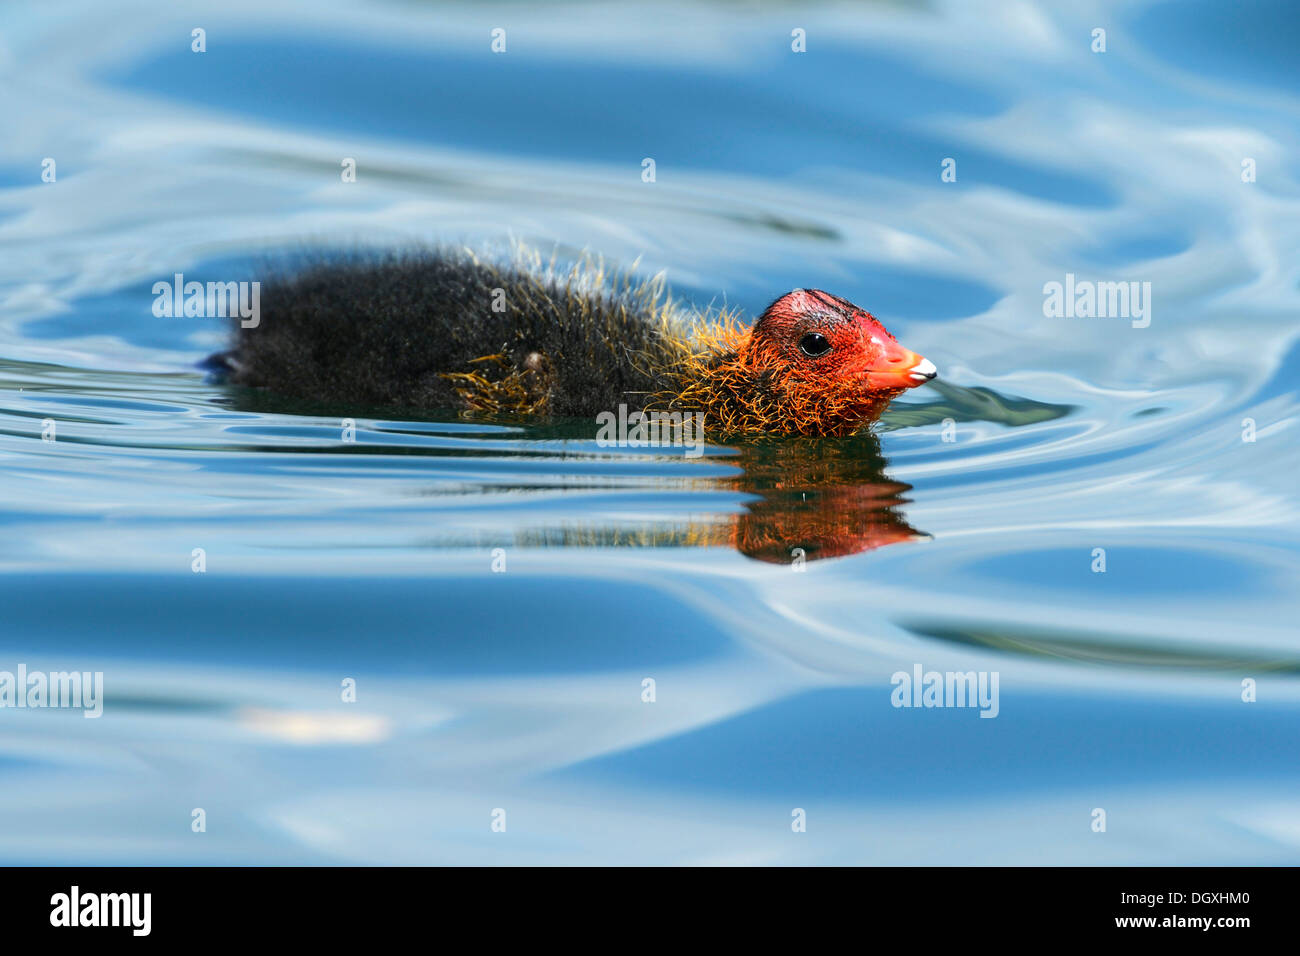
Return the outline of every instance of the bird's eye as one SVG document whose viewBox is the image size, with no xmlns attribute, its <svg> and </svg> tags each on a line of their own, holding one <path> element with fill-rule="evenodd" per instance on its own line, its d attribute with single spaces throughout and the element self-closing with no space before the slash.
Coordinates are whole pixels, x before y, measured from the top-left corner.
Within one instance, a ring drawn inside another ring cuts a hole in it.
<svg viewBox="0 0 1300 956">
<path fill-rule="evenodd" d="M 799 340 L 799 348 L 807 355 L 814 358 L 823 356 L 831 350 L 831 345 L 825 336 L 818 333 L 807 333 Z"/>
</svg>

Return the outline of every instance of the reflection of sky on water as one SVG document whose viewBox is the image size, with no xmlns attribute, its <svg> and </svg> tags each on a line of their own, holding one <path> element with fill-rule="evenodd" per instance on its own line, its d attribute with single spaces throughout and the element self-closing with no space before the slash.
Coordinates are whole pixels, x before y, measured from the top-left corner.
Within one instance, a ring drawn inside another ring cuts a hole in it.
<svg viewBox="0 0 1300 956">
<path fill-rule="evenodd" d="M 1295 792 L 1297 246 L 1296 87 L 1282 41 L 1295 18 L 1284 3 L 1236 18 L 1209 4 L 844 8 L 604 7 L 569 16 L 526 8 L 394 4 L 323 10 L 236 2 L 193 11 L 12 10 L 0 48 L 0 100 L 10 121 L 0 155 L 0 667 L 103 669 L 109 698 L 100 721 L 55 711 L 0 712 L 6 860 L 146 862 L 1296 862 L 1300 828 Z M 892 413 L 880 441 L 884 467 L 839 476 L 870 495 L 838 499 L 811 457 L 807 488 L 878 518 L 873 489 L 921 539 L 872 544 L 798 574 L 735 550 L 746 520 L 796 504 L 757 472 L 762 457 L 714 447 L 706 458 L 601 449 L 583 432 L 358 417 L 357 446 L 341 448 L 336 417 L 231 409 L 188 366 L 221 341 L 214 325 L 154 320 L 148 291 L 159 278 L 256 278 L 262 254 L 310 244 L 507 236 L 666 270 L 675 289 L 703 305 L 718 298 L 753 312 L 789 286 L 824 286 L 866 305 L 964 391 L 920 390 Z M 1001 715 L 890 708 L 889 674 L 918 662 L 931 669 L 1000 671 Z M 1153 284 L 1153 324 L 1043 318 L 1042 286 L 1067 274 Z M 496 806 L 510 810 L 508 844 L 486 829 Z M 507 26 L 509 54 L 487 53 L 487 30 Z M 791 26 L 808 30 L 809 54 L 787 54 Z M 207 27 L 209 53 L 188 53 L 190 28 Z M 789 833 L 790 808 L 809 809 L 809 833 Z M 358 704 L 337 702 L 343 676 L 358 678 Z M 339 183 L 340 157 L 358 158 L 358 183 Z M 1087 830 L 1093 806 L 1111 815 L 1104 838 Z M 508 573 L 488 573 L 491 547 L 507 548 Z M 58 184 L 38 182 L 43 157 L 58 158 Z M 189 833 L 193 806 L 208 809 L 209 833 Z M 1258 680 L 1259 703 L 1239 703 L 1241 678 Z M 944 156 L 958 158 L 958 183 L 938 182 Z M 1096 25 L 1108 28 L 1108 53 L 1087 51 Z M 1241 157 L 1257 159 L 1259 182 L 1240 182 Z M 58 443 L 38 441 L 44 418 L 58 419 Z M 657 183 L 640 182 L 642 157 L 657 158 Z M 190 574 L 191 548 L 202 546 L 209 572 Z M 1095 547 L 1107 549 L 1107 574 L 1089 572 Z M 656 678 L 657 703 L 640 702 L 644 677 Z M 956 443 L 939 440 L 947 415 L 958 421 Z M 1256 419 L 1257 442 L 1240 441 L 1244 417 Z"/>
</svg>

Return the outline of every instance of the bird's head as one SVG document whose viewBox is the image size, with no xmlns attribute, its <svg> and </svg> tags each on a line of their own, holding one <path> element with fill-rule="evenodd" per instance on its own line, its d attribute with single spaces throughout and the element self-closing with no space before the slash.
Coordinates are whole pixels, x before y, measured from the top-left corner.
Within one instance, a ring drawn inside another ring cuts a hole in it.
<svg viewBox="0 0 1300 956">
<path fill-rule="evenodd" d="M 844 434 L 873 419 L 888 401 L 905 390 L 930 381 L 937 374 L 934 364 L 900 345 L 871 314 L 845 300 L 819 290 L 797 289 L 779 298 L 768 307 L 754 325 L 744 349 L 746 363 L 769 380 L 774 391 L 782 396 L 782 404 L 813 419 L 813 426 L 792 428 L 796 431 Z"/>
<path fill-rule="evenodd" d="M 938 373 L 932 363 L 902 346 L 871 314 L 843 299 L 820 290 L 797 289 L 774 301 L 751 329 L 751 351 L 784 368 L 789 377 L 811 381 L 850 382 L 867 392 L 902 391 L 929 381 Z"/>
</svg>

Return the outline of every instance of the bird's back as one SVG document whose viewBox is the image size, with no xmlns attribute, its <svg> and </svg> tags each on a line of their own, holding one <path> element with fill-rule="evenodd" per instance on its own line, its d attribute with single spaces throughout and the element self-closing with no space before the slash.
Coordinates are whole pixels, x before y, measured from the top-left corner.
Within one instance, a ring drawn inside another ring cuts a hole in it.
<svg viewBox="0 0 1300 956">
<path fill-rule="evenodd" d="M 238 330 L 236 344 L 226 357 L 235 384 L 264 387 L 290 397 L 339 403 L 419 408 L 478 408 L 492 412 L 529 411 L 565 416 L 588 416 L 627 403 L 633 407 L 664 385 L 659 378 L 680 347 L 680 323 L 673 321 L 657 286 L 606 276 L 590 261 L 562 273 L 519 258 L 507 265 L 482 261 L 467 251 L 445 250 L 322 260 L 263 283 L 259 324 Z"/>
</svg>

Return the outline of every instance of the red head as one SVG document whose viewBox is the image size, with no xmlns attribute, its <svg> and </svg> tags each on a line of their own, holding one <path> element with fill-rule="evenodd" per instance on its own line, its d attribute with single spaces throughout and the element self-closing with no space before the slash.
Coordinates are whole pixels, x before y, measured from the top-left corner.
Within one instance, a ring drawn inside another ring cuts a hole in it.
<svg viewBox="0 0 1300 956">
<path fill-rule="evenodd" d="M 724 433 L 757 433 L 847 436 L 872 423 L 893 397 L 935 377 L 933 364 L 903 347 L 868 313 L 842 299 L 817 290 L 793 290 L 770 305 L 749 330 L 732 323 L 697 330 L 694 335 L 695 350 L 681 361 L 681 389 L 667 399 L 669 406 L 703 411 L 715 428 Z"/>
<path fill-rule="evenodd" d="M 785 366 L 784 373 L 791 378 L 830 384 L 869 393 L 888 392 L 894 394 L 929 381 L 937 374 L 931 362 L 901 346 L 872 315 L 845 300 L 819 290 L 796 289 L 772 303 L 755 324 L 751 333 L 751 347 L 769 362 Z"/>
</svg>

